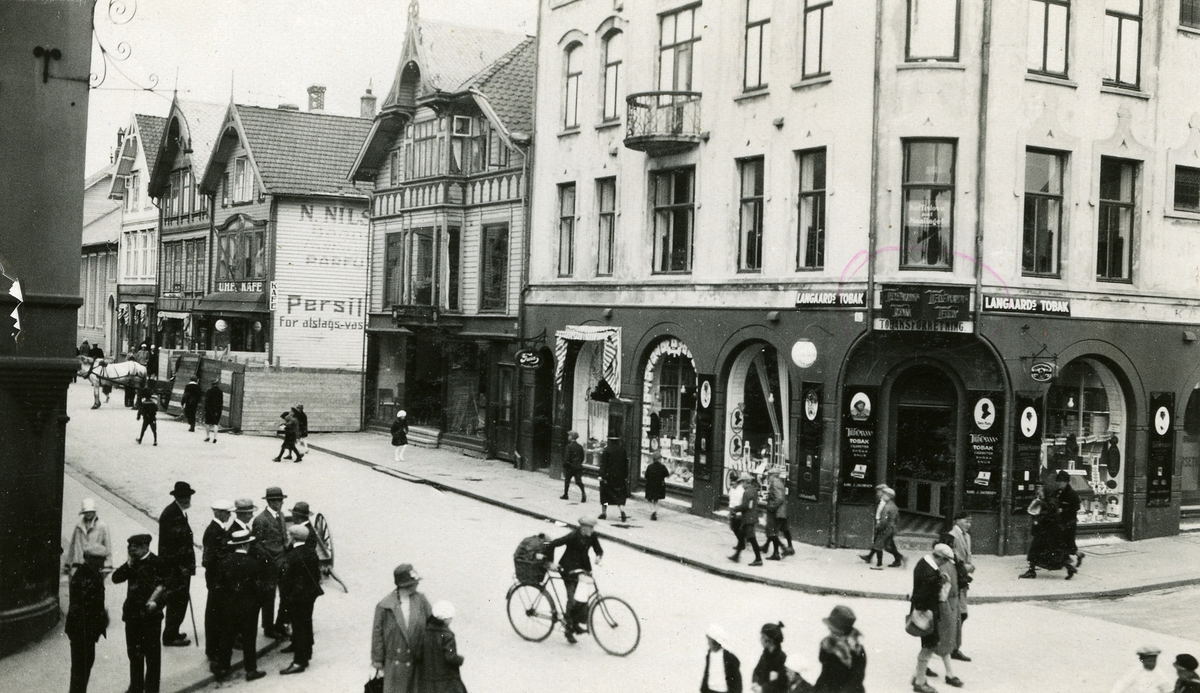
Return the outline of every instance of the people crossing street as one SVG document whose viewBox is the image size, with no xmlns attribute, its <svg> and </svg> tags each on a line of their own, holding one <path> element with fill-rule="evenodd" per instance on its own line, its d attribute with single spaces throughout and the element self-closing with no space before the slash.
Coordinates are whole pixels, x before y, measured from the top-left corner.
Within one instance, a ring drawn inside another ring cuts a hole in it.
<svg viewBox="0 0 1200 693">
<path fill-rule="evenodd" d="M 136 442 L 141 444 L 148 427 L 153 435 L 153 445 L 157 446 L 158 442 L 157 437 L 157 416 L 158 408 L 157 404 L 152 397 L 147 396 L 141 399 L 137 406 L 138 411 L 137 418 L 142 421 L 141 430 Z"/>
<path fill-rule="evenodd" d="M 211 440 L 215 444 L 217 440 L 217 435 L 221 420 L 224 403 L 224 394 L 218 383 L 214 382 L 205 394 L 204 405 L 205 442 Z"/>
<path fill-rule="evenodd" d="M 175 500 L 162 511 L 158 520 L 159 532 L 159 549 L 164 575 L 164 592 L 162 601 L 165 607 L 165 620 L 163 626 L 162 642 L 164 646 L 180 647 L 190 645 L 191 641 L 179 630 L 190 602 L 190 581 L 196 571 L 195 552 L 193 546 L 193 533 L 188 520 L 187 512 L 191 504 L 191 499 L 195 492 L 187 482 L 177 481 L 171 493 Z"/>
<path fill-rule="evenodd" d="M 113 584 L 129 583 L 127 595 L 122 608 L 122 619 L 125 624 L 125 640 L 130 669 L 130 683 L 127 693 L 159 693 L 161 673 L 161 647 L 159 639 L 163 619 L 162 602 L 166 589 L 165 585 L 170 569 L 150 550 L 151 534 L 137 534 L 128 538 L 128 560 L 112 573 Z"/>
</svg>

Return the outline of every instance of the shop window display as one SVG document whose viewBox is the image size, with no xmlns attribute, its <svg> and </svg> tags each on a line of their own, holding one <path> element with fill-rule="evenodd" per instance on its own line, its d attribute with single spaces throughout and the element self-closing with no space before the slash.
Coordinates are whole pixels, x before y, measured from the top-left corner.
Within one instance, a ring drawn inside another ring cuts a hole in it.
<svg viewBox="0 0 1200 693">
<path fill-rule="evenodd" d="M 725 443 L 723 493 L 727 494 L 740 472 L 747 471 L 757 473 L 764 495 L 766 488 L 763 480 L 767 471 L 774 466 L 780 468 L 784 479 L 791 479 L 786 442 L 789 438 L 788 392 L 787 367 L 772 347 L 760 344 L 746 348 L 740 353 L 732 365 L 726 389 Z"/>
<path fill-rule="evenodd" d="M 696 396 L 697 380 L 694 360 L 688 346 L 676 339 L 668 339 L 659 343 L 650 353 L 643 379 L 643 406 L 640 477 L 657 452 L 669 472 L 667 484 L 691 489 L 693 485 L 694 451 L 696 420 Z"/>
<path fill-rule="evenodd" d="M 578 432 L 586 451 L 585 466 L 598 470 L 600 455 L 608 436 L 610 406 L 608 402 L 595 401 L 589 396 L 603 376 L 603 350 L 600 342 L 586 342 L 580 346 L 576 359 L 574 378 L 574 392 L 572 429 Z"/>
<path fill-rule="evenodd" d="M 1078 523 L 1091 525 L 1120 523 L 1123 517 L 1127 462 L 1125 454 L 1128 425 L 1124 394 L 1114 373 L 1104 364 L 1091 358 L 1074 360 L 1062 369 L 1047 394 L 1046 436 L 1043 442 L 1042 467 L 1051 471 L 1066 470 L 1081 500 Z"/>
<path fill-rule="evenodd" d="M 448 359 L 446 424 L 448 433 L 480 437 L 485 435 L 487 400 L 486 394 L 488 367 L 487 351 L 473 343 L 453 343 L 448 348 Z"/>
<path fill-rule="evenodd" d="M 1177 438 L 1179 464 L 1181 479 L 1181 505 L 1186 506 L 1200 506 L 1200 383 L 1194 387 L 1188 398 L 1184 415 L 1184 426 L 1182 434 Z"/>
</svg>

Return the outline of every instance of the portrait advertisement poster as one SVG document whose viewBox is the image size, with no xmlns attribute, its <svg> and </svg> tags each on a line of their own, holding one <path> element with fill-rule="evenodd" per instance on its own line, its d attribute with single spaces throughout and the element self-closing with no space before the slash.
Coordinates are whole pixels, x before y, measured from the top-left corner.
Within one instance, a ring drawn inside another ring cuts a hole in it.
<svg viewBox="0 0 1200 693">
<path fill-rule="evenodd" d="M 843 503 L 873 503 L 876 481 L 876 423 L 878 419 L 878 388 L 866 386 L 847 386 L 843 392 L 841 420 L 842 439 L 840 498 Z"/>
<path fill-rule="evenodd" d="M 697 374 L 697 388 L 695 442 L 693 448 L 694 460 L 693 469 L 695 478 L 702 480 L 711 480 L 712 448 L 712 439 L 714 416 L 714 406 L 715 376 L 708 374 Z"/>
<path fill-rule="evenodd" d="M 1043 396 L 1039 393 L 1022 392 L 1016 394 L 1016 409 L 1017 419 L 1014 428 L 1012 510 L 1014 514 L 1023 514 L 1036 496 L 1041 458 L 1041 444 L 1043 429 Z"/>
<path fill-rule="evenodd" d="M 1168 507 L 1171 502 L 1174 448 L 1174 392 L 1152 392 L 1150 397 L 1148 437 L 1147 478 L 1147 507 Z"/>
<path fill-rule="evenodd" d="M 796 477 L 794 481 L 799 499 L 806 501 L 815 502 L 819 499 L 821 456 L 824 429 L 823 422 L 823 385 L 818 383 L 806 383 L 802 385 L 802 401 L 797 436 L 795 473 Z"/>
<path fill-rule="evenodd" d="M 963 482 L 963 506 L 965 510 L 994 512 L 999 510 L 1003 460 L 1003 443 L 1004 413 L 1002 392 L 977 392 L 968 394 L 968 429 Z"/>
</svg>

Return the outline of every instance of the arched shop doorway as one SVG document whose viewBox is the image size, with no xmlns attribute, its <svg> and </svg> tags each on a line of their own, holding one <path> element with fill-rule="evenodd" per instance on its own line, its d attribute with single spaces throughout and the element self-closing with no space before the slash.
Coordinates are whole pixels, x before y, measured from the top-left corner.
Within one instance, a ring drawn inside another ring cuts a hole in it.
<svg viewBox="0 0 1200 693">
<path fill-rule="evenodd" d="M 1042 443 L 1041 467 L 1043 471 L 1066 470 L 1071 477 L 1071 483 L 1080 496 L 1081 504 L 1078 520 L 1080 526 L 1120 525 L 1124 521 L 1126 504 L 1126 480 L 1128 476 L 1127 441 L 1130 425 L 1128 398 L 1115 372 L 1103 362 L 1094 358 L 1084 357 L 1073 360 L 1063 367 L 1047 392 L 1045 434 Z"/>
<path fill-rule="evenodd" d="M 1179 461 L 1181 481 L 1181 506 L 1188 515 L 1200 515 L 1200 383 L 1197 383 L 1191 391 L 1187 400 L 1184 415 L 1183 433 L 1179 438 Z"/>
<path fill-rule="evenodd" d="M 600 444 L 605 442 L 609 434 L 609 418 L 611 407 L 611 401 L 597 401 L 591 397 L 604 374 L 604 351 L 602 342 L 590 341 L 581 343 L 576 357 L 573 380 L 571 415 L 571 429 L 579 433 L 581 442 L 589 452 L 584 465 L 598 469 Z"/>
<path fill-rule="evenodd" d="M 731 365 L 726 386 L 724 470 L 722 494 L 727 495 L 737 475 L 744 471 L 761 471 L 778 465 L 784 473 L 784 479 L 791 479 L 788 463 L 788 443 L 790 436 L 788 365 L 779 356 L 774 347 L 764 343 L 754 343 L 742 349 Z"/>
<path fill-rule="evenodd" d="M 953 380 L 941 369 L 931 365 L 916 365 L 905 370 L 895 379 L 889 400 L 891 407 L 888 447 L 887 483 L 896 491 L 896 502 L 901 511 L 900 531 L 929 534 L 940 531 L 947 518 L 952 517 L 956 507 L 958 464 L 960 458 L 959 393 Z"/>
<path fill-rule="evenodd" d="M 666 483 L 670 486 L 689 491 L 693 489 L 697 378 L 694 358 L 686 344 L 675 338 L 667 338 L 654 345 L 649 353 L 643 374 L 643 408 L 641 432 L 639 481 L 655 455 L 659 454 L 669 473 Z"/>
</svg>

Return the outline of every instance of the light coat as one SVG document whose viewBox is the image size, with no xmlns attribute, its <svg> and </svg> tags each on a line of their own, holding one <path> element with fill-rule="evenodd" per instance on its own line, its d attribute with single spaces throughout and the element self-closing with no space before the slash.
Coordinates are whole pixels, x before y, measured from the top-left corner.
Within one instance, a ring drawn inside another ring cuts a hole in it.
<svg viewBox="0 0 1200 693">
<path fill-rule="evenodd" d="M 425 596 L 419 592 L 414 592 L 410 599 L 409 619 L 404 621 L 397 592 L 393 591 L 376 605 L 372 635 L 372 662 L 375 667 L 381 669 L 384 675 L 383 693 L 408 693 L 416 691 L 414 679 L 416 661 L 422 646 L 426 623 L 431 613 L 431 607 Z"/>
</svg>

